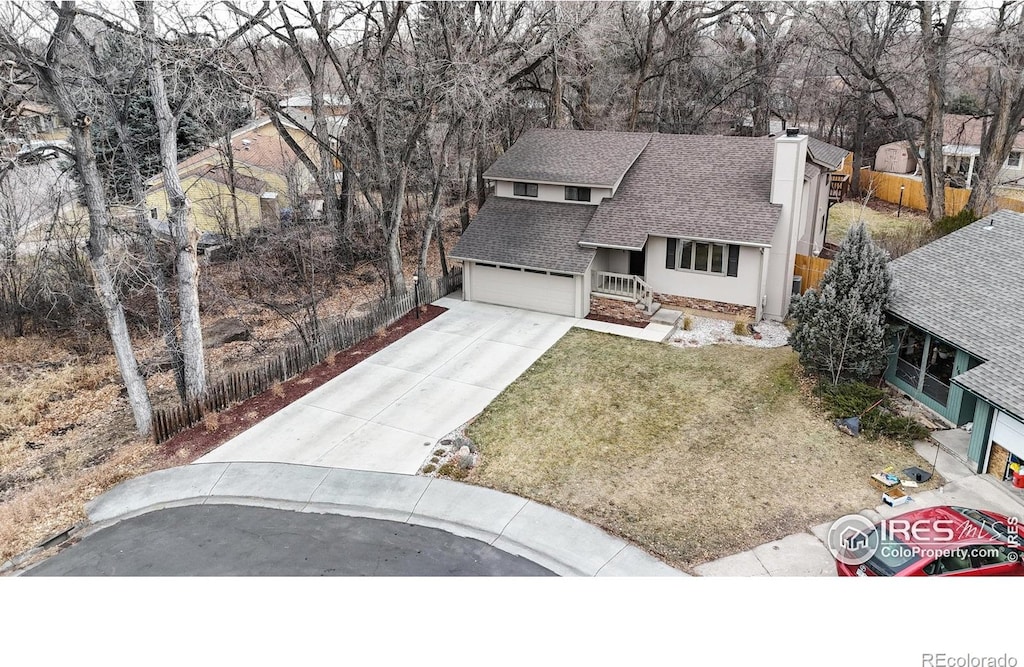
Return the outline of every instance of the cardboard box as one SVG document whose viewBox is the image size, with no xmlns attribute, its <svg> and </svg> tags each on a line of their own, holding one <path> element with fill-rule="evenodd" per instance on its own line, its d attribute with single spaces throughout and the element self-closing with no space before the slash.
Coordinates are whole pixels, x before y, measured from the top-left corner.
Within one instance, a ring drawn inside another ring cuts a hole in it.
<svg viewBox="0 0 1024 667">
<path fill-rule="evenodd" d="M 898 488 L 894 488 L 885 492 L 882 496 L 883 502 L 888 505 L 894 507 L 910 502 L 911 498 Z"/>
</svg>

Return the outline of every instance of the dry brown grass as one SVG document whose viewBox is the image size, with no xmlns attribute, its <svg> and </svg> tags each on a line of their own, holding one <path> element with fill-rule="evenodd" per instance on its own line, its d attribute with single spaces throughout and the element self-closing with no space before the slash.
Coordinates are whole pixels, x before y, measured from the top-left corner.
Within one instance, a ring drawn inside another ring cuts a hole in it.
<svg viewBox="0 0 1024 667">
<path fill-rule="evenodd" d="M 115 484 L 160 467 L 190 463 L 187 447 L 179 450 L 179 457 L 153 456 L 155 448 L 135 438 L 134 427 L 114 361 L 102 332 L 78 332 L 74 349 L 80 350 L 84 333 L 95 345 L 95 353 L 77 354 L 59 338 L 32 336 L 0 340 L 0 563 L 85 518 L 84 504 Z M 259 365 L 295 341 L 293 327 L 278 315 L 223 287 L 240 285 L 237 267 L 230 263 L 205 266 L 203 277 L 215 285 L 202 294 L 210 319 L 240 317 L 252 328 L 254 340 L 229 344 L 206 351 L 207 366 L 212 376 Z M 382 286 L 358 280 L 359 267 L 349 275 L 339 277 L 339 287 L 318 306 L 322 317 L 343 316 L 359 304 L 377 300 Z M 168 406 L 178 402 L 173 378 L 167 371 L 146 379 L 155 406 Z M 140 335 L 135 341 L 137 354 L 144 365 L 167 355 L 160 339 Z M 446 212 L 445 233 L 449 249 L 459 237 L 458 210 Z M 410 278 L 416 271 L 416 251 L 412 245 L 403 269 Z M 436 253 L 431 253 L 427 272 L 433 276 L 441 273 Z M 203 421 L 207 428 L 218 428 L 216 416 Z"/>
<path fill-rule="evenodd" d="M 733 345 L 682 349 L 573 329 L 487 408 L 467 432 L 479 445 L 483 461 L 470 477 L 471 482 L 528 497 L 596 523 L 683 568 L 745 549 L 879 503 L 881 495 L 870 486 L 869 475 L 890 464 L 899 468 L 922 463 L 913 451 L 890 441 L 859 441 L 838 433 L 800 382 L 796 355 L 788 348 L 766 350 Z"/>
<path fill-rule="evenodd" d="M 220 421 L 219 414 L 214 411 L 203 416 L 202 422 L 204 429 L 208 432 L 216 431 L 220 425 Z"/>
<path fill-rule="evenodd" d="M 133 446 L 121 448 L 109 459 L 91 468 L 77 468 L 70 466 L 60 474 L 49 477 L 0 505 L 0 563 L 23 552 L 54 534 L 85 520 L 85 503 L 116 484 L 148 471 L 150 467 L 151 444 L 136 442 Z"/>
</svg>

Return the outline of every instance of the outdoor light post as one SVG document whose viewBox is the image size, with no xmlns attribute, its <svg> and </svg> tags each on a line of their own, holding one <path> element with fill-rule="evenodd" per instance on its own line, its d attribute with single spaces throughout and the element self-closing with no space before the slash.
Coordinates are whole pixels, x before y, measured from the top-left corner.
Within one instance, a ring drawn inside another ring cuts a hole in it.
<svg viewBox="0 0 1024 667">
<path fill-rule="evenodd" d="M 905 185 L 900 185 L 900 191 L 898 208 L 897 217 L 899 218 L 901 214 L 903 198 L 904 195 Z"/>
<path fill-rule="evenodd" d="M 419 302 L 418 291 L 419 275 L 414 275 L 412 280 L 413 280 L 415 296 L 415 304 L 416 318 L 420 320 Z"/>
</svg>

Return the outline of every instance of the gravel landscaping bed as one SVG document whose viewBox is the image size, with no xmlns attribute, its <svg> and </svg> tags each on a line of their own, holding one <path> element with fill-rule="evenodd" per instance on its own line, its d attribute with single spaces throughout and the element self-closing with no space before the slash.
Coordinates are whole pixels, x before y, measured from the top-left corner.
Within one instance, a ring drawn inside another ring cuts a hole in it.
<svg viewBox="0 0 1024 667">
<path fill-rule="evenodd" d="M 762 321 L 752 327 L 758 335 L 738 336 L 734 333 L 735 321 L 690 316 L 690 330 L 679 329 L 672 337 L 669 343 L 677 347 L 696 347 L 712 344 L 737 344 L 765 348 L 774 348 L 788 345 L 789 331 L 782 323 Z"/>
</svg>

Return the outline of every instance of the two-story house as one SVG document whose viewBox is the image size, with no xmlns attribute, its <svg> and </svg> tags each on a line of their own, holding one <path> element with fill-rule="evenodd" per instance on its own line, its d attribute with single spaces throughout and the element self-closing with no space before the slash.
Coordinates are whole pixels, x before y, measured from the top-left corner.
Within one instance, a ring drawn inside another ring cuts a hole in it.
<svg viewBox="0 0 1024 667">
<path fill-rule="evenodd" d="M 789 309 L 796 253 L 815 254 L 823 247 L 829 203 L 829 175 L 840 166 L 847 152 L 791 130 L 776 138 L 762 138 L 552 130 L 529 130 L 483 174 L 494 185 L 494 191 L 451 253 L 464 262 L 464 299 L 582 317 L 590 311 L 592 297 L 630 298 L 652 309 L 655 303 L 783 320 Z"/>
</svg>

